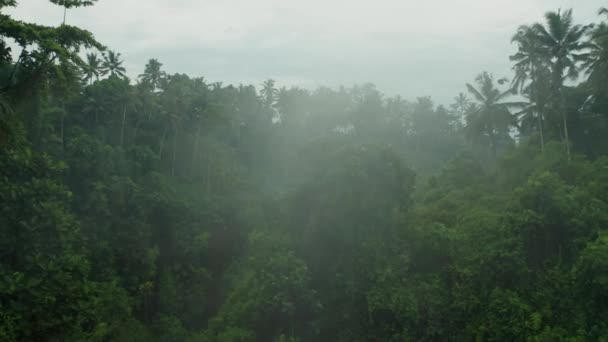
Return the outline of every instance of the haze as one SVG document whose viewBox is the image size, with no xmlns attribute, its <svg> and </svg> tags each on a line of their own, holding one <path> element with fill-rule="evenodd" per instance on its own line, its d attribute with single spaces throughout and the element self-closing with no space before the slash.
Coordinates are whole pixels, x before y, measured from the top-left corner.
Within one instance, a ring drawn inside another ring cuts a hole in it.
<svg viewBox="0 0 608 342">
<path fill-rule="evenodd" d="M 608 1 L 483 0 L 353 1 L 225 0 L 0 0 L 0 341 L 175 342 L 573 341 L 608 341 L 608 36 Z"/>
</svg>

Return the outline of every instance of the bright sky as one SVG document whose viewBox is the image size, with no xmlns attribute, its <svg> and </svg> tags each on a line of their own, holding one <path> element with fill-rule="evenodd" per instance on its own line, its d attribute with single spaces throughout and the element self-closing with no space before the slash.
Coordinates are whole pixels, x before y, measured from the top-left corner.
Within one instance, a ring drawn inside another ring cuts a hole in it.
<svg viewBox="0 0 608 342">
<path fill-rule="evenodd" d="M 165 71 L 186 73 L 192 76 L 203 76 L 210 81 L 222 81 L 226 84 L 252 83 L 257 85 L 267 78 L 276 79 L 280 85 L 295 85 L 311 88 L 321 85 L 333 86 L 372 82 L 387 95 L 402 94 L 406 99 L 429 95 L 439 102 L 447 104 L 480 72 L 486 70 L 500 77 L 511 77 L 509 56 L 514 50 L 510 40 L 518 25 L 541 21 L 544 13 L 549 10 L 573 8 L 576 22 L 589 23 L 597 20 L 597 10 L 608 3 L 602 0 L 293 0 L 100 0 L 96 6 L 68 11 L 67 23 L 91 30 L 103 44 L 122 53 L 129 74 L 133 77 L 141 73 L 148 58 L 157 58 L 163 63 Z M 19 19 L 49 25 L 60 24 L 64 10 L 45 0 L 19 0 L 19 8 L 10 11 Z"/>
</svg>

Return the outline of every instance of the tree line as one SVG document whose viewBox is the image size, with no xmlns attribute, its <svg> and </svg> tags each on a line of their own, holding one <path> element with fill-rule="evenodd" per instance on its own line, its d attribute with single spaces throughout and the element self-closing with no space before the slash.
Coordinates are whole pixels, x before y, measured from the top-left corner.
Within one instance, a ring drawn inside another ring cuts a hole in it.
<svg viewBox="0 0 608 342">
<path fill-rule="evenodd" d="M 483 71 L 447 106 L 435 104 L 430 97 L 387 97 L 372 84 L 309 90 L 296 87 L 277 87 L 272 78 L 257 86 L 213 84 L 202 77 L 166 73 L 160 60 L 150 59 L 136 80 L 129 79 L 120 53 L 105 47 L 88 31 L 69 25 L 68 9 L 93 5 L 97 1 L 50 0 L 65 9 L 62 25 L 52 27 L 19 21 L 4 12 L 17 1 L 0 0 L 0 340 L 13 341 L 418 341 L 457 340 L 608 341 L 608 279 L 608 172 L 608 33 L 605 8 L 599 11 L 597 24 L 577 25 L 571 10 L 549 12 L 537 23 L 523 25 L 514 32 L 513 76 L 504 79 Z"/>
</svg>

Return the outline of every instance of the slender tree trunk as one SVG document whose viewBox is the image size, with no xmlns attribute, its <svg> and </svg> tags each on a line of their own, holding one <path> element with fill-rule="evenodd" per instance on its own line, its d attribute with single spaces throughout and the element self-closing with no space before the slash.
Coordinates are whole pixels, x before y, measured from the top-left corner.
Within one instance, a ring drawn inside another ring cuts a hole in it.
<svg viewBox="0 0 608 342">
<path fill-rule="evenodd" d="M 562 108 L 562 115 L 564 130 L 564 134 L 566 147 L 567 157 L 568 163 L 571 159 L 570 143 L 569 136 L 566 114 L 565 112 L 565 108 Z"/>
<path fill-rule="evenodd" d="M 66 109 L 65 102 L 62 102 L 62 111 L 60 125 L 60 131 L 61 147 L 62 152 L 65 148 L 65 136 L 64 138 L 65 123 Z"/>
<path fill-rule="evenodd" d="M 562 92 L 562 89 L 561 84 L 558 90 L 558 96 L 559 96 L 558 100 L 559 110 L 562 117 L 562 119 L 564 139 L 566 147 L 567 159 L 569 163 L 571 159 L 570 145 L 569 134 L 567 122 L 565 103 Z"/>
<path fill-rule="evenodd" d="M 199 123 L 199 128 L 198 126 L 197 131 L 193 148 L 192 164 L 192 168 L 194 171 L 196 161 L 197 159 L 199 149 L 200 139 L 201 130 L 201 126 Z"/>
<path fill-rule="evenodd" d="M 570 144 L 568 128 L 566 115 L 565 104 L 563 96 L 563 85 L 562 81 L 563 71 L 563 62 L 558 59 L 555 67 L 554 82 L 556 87 L 557 101 L 559 107 L 559 111 L 562 117 L 563 125 L 563 131 L 566 148 L 567 157 L 568 163 L 571 159 Z"/>
<path fill-rule="evenodd" d="M 175 166 L 176 158 L 177 144 L 178 134 L 179 130 L 177 125 L 176 124 L 175 131 L 173 142 L 173 151 L 171 167 L 171 174 L 174 178 L 175 174 Z"/>
<path fill-rule="evenodd" d="M 544 153 L 544 139 L 543 124 L 542 115 L 540 111 L 538 113 L 538 121 L 540 137 L 541 153 Z"/>
<path fill-rule="evenodd" d="M 10 75 L 8 79 L 7 84 L 10 84 L 20 63 L 22 60 L 25 52 L 25 48 L 23 48 L 21 53 L 20 54 L 18 59 L 13 67 Z"/>
<path fill-rule="evenodd" d="M 210 158 L 208 153 L 207 152 L 206 165 L 206 190 L 207 196 L 210 196 Z"/>
<path fill-rule="evenodd" d="M 143 106 L 143 117 L 138 118 L 134 129 L 134 131 L 132 139 L 132 143 L 135 144 L 136 142 L 137 137 L 139 129 L 144 119 L 147 115 L 145 104 Z"/>
<path fill-rule="evenodd" d="M 241 129 L 242 127 L 240 119 L 239 119 L 237 123 L 237 145 L 240 149 L 241 143 Z"/>
<path fill-rule="evenodd" d="M 65 25 L 66 21 L 67 7 L 64 7 L 63 22 L 62 26 L 63 25 Z"/>
<path fill-rule="evenodd" d="M 123 108 L 122 122 L 121 127 L 121 134 L 120 143 L 121 147 L 124 146 L 125 125 L 126 119 L 126 110 L 127 112 L 126 105 Z"/>
<path fill-rule="evenodd" d="M 138 119 L 140 120 L 137 120 L 134 130 L 133 136 L 132 139 L 132 143 L 135 144 L 136 142 L 137 137 L 139 129 L 143 120 L 142 119 Z"/>
<path fill-rule="evenodd" d="M 65 146 L 64 135 L 64 128 L 65 114 L 66 113 L 62 114 L 60 125 L 60 134 L 61 144 L 62 150 L 63 150 Z"/>
<path fill-rule="evenodd" d="M 497 148 L 496 137 L 493 131 L 491 132 L 490 133 L 490 141 L 493 157 L 496 158 L 497 154 Z"/>
<path fill-rule="evenodd" d="M 532 65 L 531 73 L 532 77 L 531 92 L 531 100 L 536 104 L 537 108 L 539 131 L 540 137 L 541 153 L 544 153 L 544 129 L 543 116 L 543 112 L 541 108 L 544 108 L 544 106 L 541 106 L 538 97 L 538 93 L 536 88 L 538 80 L 536 74 L 536 69 L 534 65 Z"/>
<path fill-rule="evenodd" d="M 165 127 L 160 143 L 159 152 L 159 160 L 162 160 L 162 156 L 164 148 L 165 138 L 166 138 L 167 128 Z"/>
</svg>

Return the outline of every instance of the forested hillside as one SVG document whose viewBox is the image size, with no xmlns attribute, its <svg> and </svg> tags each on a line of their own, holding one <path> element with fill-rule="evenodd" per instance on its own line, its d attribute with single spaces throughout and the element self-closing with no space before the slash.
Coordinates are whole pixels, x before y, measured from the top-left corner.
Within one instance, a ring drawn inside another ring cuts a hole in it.
<svg viewBox="0 0 608 342">
<path fill-rule="evenodd" d="M 477 78 L 462 80 L 463 89 L 449 106 L 438 105 L 429 97 L 410 99 L 387 97 L 372 84 L 332 89 L 277 88 L 271 78 L 258 85 L 227 85 L 181 74 L 166 74 L 159 59 L 150 59 L 142 75 L 128 79 L 121 54 L 95 40 L 94 35 L 67 22 L 54 28 L 18 21 L 5 13 L 17 1 L 0 0 L 0 341 L 508 341 L 608 341 L 608 22 L 607 9 L 601 10 L 594 26 L 578 25 L 571 11 L 553 11 L 512 33 L 518 52 L 511 56 L 513 74 L 496 76 L 481 70 Z M 65 9 L 94 5 L 94 0 L 50 0 Z"/>
</svg>

